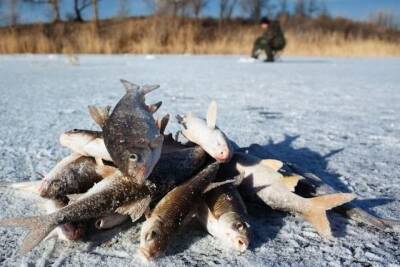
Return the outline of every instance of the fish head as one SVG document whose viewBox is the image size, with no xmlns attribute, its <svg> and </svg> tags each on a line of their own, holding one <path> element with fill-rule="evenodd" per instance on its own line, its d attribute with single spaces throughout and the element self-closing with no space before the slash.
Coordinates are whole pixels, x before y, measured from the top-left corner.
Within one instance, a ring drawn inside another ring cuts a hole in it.
<svg viewBox="0 0 400 267">
<path fill-rule="evenodd" d="M 120 170 L 126 175 L 130 177 L 135 177 L 138 183 L 141 183 L 149 176 L 160 157 L 161 153 L 163 140 L 163 136 L 161 134 L 151 142 L 147 142 L 144 140 L 140 140 L 136 141 L 133 145 L 127 146 L 123 151 L 122 160 L 119 165 Z"/>
<path fill-rule="evenodd" d="M 99 132 L 87 130 L 74 129 L 70 131 L 68 131 L 60 135 L 60 144 L 71 149 L 74 151 L 81 151 L 83 147 L 95 139 L 101 136 Z"/>
<path fill-rule="evenodd" d="M 220 162 L 228 162 L 231 158 L 233 154 L 233 150 L 229 140 L 226 136 L 220 129 L 214 127 L 208 136 L 207 140 L 203 143 L 203 148 L 215 159 Z"/>
<path fill-rule="evenodd" d="M 152 216 L 143 223 L 140 236 L 140 243 L 139 252 L 145 259 L 149 261 L 160 256 L 166 249 L 168 241 L 167 236 L 164 232 L 162 220 L 156 216 Z"/>
<path fill-rule="evenodd" d="M 223 229 L 223 234 L 228 240 L 230 244 L 232 244 L 235 249 L 241 252 L 245 251 L 248 247 L 250 242 L 251 234 L 250 227 L 247 221 L 241 216 L 235 212 L 231 212 L 223 214 L 218 221 L 221 225 L 221 229 Z"/>
</svg>

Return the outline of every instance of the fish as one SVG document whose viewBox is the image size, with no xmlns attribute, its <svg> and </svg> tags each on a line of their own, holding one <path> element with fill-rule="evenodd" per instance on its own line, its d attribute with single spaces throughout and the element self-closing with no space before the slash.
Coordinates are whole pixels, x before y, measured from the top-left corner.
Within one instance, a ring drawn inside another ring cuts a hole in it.
<svg viewBox="0 0 400 267">
<path fill-rule="evenodd" d="M 176 187 L 165 195 L 152 211 L 150 216 L 143 224 L 141 228 L 139 254 L 143 256 L 145 259 L 150 260 L 160 256 L 165 251 L 172 236 L 177 232 L 187 216 L 201 199 L 203 192 L 215 178 L 219 167 L 219 163 L 215 162 L 210 164 L 188 181 Z"/>
<path fill-rule="evenodd" d="M 190 112 L 183 116 L 177 115 L 176 117 L 179 123 L 182 127 L 181 133 L 185 138 L 194 143 L 200 146 L 212 157 L 216 160 L 221 162 L 225 162 L 229 161 L 233 153 L 233 149 L 231 144 L 225 133 L 220 130 L 216 125 L 217 109 L 217 105 L 215 101 L 212 101 L 208 109 L 207 116 L 206 120 L 203 119 L 196 116 Z"/>
<path fill-rule="evenodd" d="M 92 187 L 96 183 L 97 183 L 104 178 L 96 172 L 97 164 L 93 157 L 89 157 L 73 154 L 62 160 L 42 179 L 38 190 L 41 197 L 53 199 L 61 199 L 65 198 L 67 194 L 71 194 L 84 193 Z"/>
<path fill-rule="evenodd" d="M 103 135 L 101 131 L 95 131 L 80 129 L 74 129 L 64 133 L 60 135 L 60 143 L 64 146 L 72 150 L 73 153 L 77 153 L 81 155 L 88 156 L 96 158 L 96 161 L 103 160 L 108 161 L 112 161 L 111 157 L 104 143 Z M 163 134 L 167 123 L 169 118 L 168 114 L 162 118 L 163 122 L 156 122 L 160 124 L 160 132 L 164 137 L 164 141 L 162 147 L 162 153 L 167 153 L 186 148 L 195 146 L 191 144 L 184 144 L 179 142 L 174 139 L 171 133 L 167 134 Z"/>
<path fill-rule="evenodd" d="M 147 186 L 135 183 L 130 177 L 126 177 L 115 168 L 107 166 L 100 166 L 98 172 L 105 178 L 94 186 L 79 199 L 56 211 L 49 214 L 39 216 L 16 218 L 0 219 L 0 226 L 6 226 L 23 227 L 28 229 L 28 233 L 23 241 L 19 250 L 22 255 L 32 250 L 37 245 L 52 231 L 57 227 L 63 224 L 81 222 L 100 217 L 103 215 L 113 212 L 122 205 L 135 201 L 140 201 L 148 198 L 151 192 Z"/>
<path fill-rule="evenodd" d="M 233 157 L 229 163 L 222 166 L 221 171 L 227 175 L 232 175 L 232 173 L 243 172 L 245 177 L 239 188 L 242 195 L 252 196 L 256 196 L 273 209 L 280 210 L 288 212 L 292 212 L 301 216 L 307 221 L 312 224 L 316 231 L 322 236 L 328 239 L 332 238 L 330 225 L 326 215 L 326 211 L 351 201 L 355 198 L 355 195 L 350 193 L 340 193 L 332 194 L 311 198 L 305 198 L 293 193 L 295 183 L 291 181 L 288 183 L 284 181 L 283 176 L 278 171 L 283 164 L 276 160 L 263 160 L 251 155 L 238 152 L 235 152 Z"/>
<path fill-rule="evenodd" d="M 204 203 L 199 206 L 199 210 L 197 217 L 210 234 L 217 238 L 225 244 L 232 247 L 238 251 L 243 252 L 248 248 L 251 238 L 251 229 L 247 217 L 247 209 L 236 187 L 232 184 L 226 184 L 207 192 L 204 196 Z"/>
<path fill-rule="evenodd" d="M 89 113 L 96 123 L 102 128 L 105 145 L 114 163 L 126 177 L 135 178 L 137 183 L 143 183 L 151 173 L 160 156 L 163 140 L 163 136 L 157 127 L 151 111 L 145 103 L 145 95 L 159 87 L 158 85 L 146 85 L 141 87 L 124 80 L 120 80 L 126 89 L 126 93 L 119 101 L 110 114 L 110 107 L 103 107 L 89 106 Z"/>
<path fill-rule="evenodd" d="M 400 220 L 382 218 L 369 213 L 361 208 L 355 203 L 351 202 L 343 205 L 334 209 L 335 210 L 353 220 L 360 223 L 371 226 L 375 228 L 383 231 L 394 232 L 400 232 Z M 331 186 L 324 182 L 321 178 L 316 175 L 306 171 L 302 169 L 298 166 L 292 163 L 285 162 L 285 165 L 292 171 L 303 178 L 301 181 L 301 192 L 296 191 L 296 193 L 308 195 L 315 197 L 327 194 L 337 193 L 338 191 Z"/>
<path fill-rule="evenodd" d="M 59 139 L 61 145 L 70 149 L 75 153 L 85 156 L 89 156 L 100 159 L 108 161 L 112 161 L 111 157 L 105 146 L 104 141 L 103 134 L 101 131 L 97 131 L 78 129 L 74 129 L 61 134 Z"/>
</svg>

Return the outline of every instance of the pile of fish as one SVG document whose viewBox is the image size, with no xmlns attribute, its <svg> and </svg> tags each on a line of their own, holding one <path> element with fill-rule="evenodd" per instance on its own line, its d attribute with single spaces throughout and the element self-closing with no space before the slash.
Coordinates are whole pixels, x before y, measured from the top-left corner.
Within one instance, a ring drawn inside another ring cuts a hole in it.
<svg viewBox="0 0 400 267">
<path fill-rule="evenodd" d="M 12 184 L 7 186 L 35 192 L 47 200 L 47 214 L 33 217 L 0 219 L 0 226 L 26 227 L 29 231 L 21 246 L 21 254 L 30 251 L 45 238 L 54 234 L 65 240 L 76 240 L 84 235 L 87 225 L 92 222 L 97 229 L 110 229 L 130 219 L 133 223 L 145 216 L 141 229 L 139 253 L 147 260 L 151 260 L 163 254 L 167 249 L 172 237 L 192 219 L 197 219 L 210 234 L 233 249 L 242 252 L 251 245 L 252 229 L 244 199 L 249 200 L 257 198 L 273 209 L 295 213 L 311 224 L 320 235 L 326 238 L 332 238 L 330 225 L 325 212 L 339 206 L 349 218 L 383 230 L 399 231 L 399 221 L 381 219 L 364 211 L 351 202 L 356 195 L 337 192 L 317 177 L 300 169 L 292 164 L 273 159 L 262 159 L 243 148 L 234 147 L 233 142 L 216 126 L 217 106 L 215 102 L 211 102 L 205 120 L 192 113 L 176 117 L 181 127 L 180 133 L 188 141 L 179 143 L 178 135 L 166 134 L 165 130 L 169 120 L 169 115 L 155 119 L 153 114 L 161 107 L 161 102 L 149 105 L 145 104 L 145 95 L 155 90 L 158 86 L 140 86 L 121 80 L 127 92 L 114 108 L 90 106 L 89 113 L 102 130 L 96 131 L 74 129 L 61 135 L 60 143 L 71 150 L 71 155 L 61 160 L 41 181 Z"/>
</svg>

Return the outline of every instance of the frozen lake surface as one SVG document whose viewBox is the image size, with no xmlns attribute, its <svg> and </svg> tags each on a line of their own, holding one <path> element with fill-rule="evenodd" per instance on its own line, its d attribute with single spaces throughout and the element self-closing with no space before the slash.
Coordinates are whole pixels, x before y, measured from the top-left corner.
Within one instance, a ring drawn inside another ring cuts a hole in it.
<svg viewBox="0 0 400 267">
<path fill-rule="evenodd" d="M 214 98 L 219 105 L 218 126 L 241 146 L 258 144 L 281 159 L 289 160 L 318 175 L 340 190 L 355 192 L 359 198 L 358 202 L 368 210 L 381 216 L 400 219 L 400 59 L 283 58 L 275 64 L 265 64 L 233 56 L 80 56 L 80 66 L 69 65 L 63 56 L 28 56 L 0 56 L 0 181 L 24 181 L 41 179 L 36 173 L 46 173 L 69 152 L 58 144 L 59 133 L 75 128 L 97 129 L 87 113 L 87 105 L 114 105 L 124 93 L 120 78 L 140 84 L 160 84 L 162 88 L 149 95 L 148 102 L 163 101 L 159 114 L 169 113 L 173 116 L 191 111 L 204 116 L 209 102 Z M 400 234 L 386 233 L 355 223 L 333 212 L 329 214 L 335 240 L 326 241 L 319 237 L 309 224 L 292 215 L 267 209 L 250 207 L 250 219 L 254 232 L 253 242 L 247 252 L 240 254 L 224 247 L 194 223 L 182 230 L 168 250 L 167 256 L 156 261 L 157 265 L 190 265 L 259 266 L 280 265 L 329 266 L 352 265 L 356 266 L 400 264 Z M 118 229 L 106 232 L 100 236 L 69 244 L 53 240 L 44 241 L 32 252 L 24 256 L 18 255 L 17 250 L 25 232 L 21 229 L 0 228 L 0 266 L 48 266 L 121 266 L 142 264 L 136 253 L 141 222 L 132 226 L 128 223 Z M 40 214 L 33 199 L 25 198 L 16 192 L 2 188 L 0 192 L 1 218 Z M 174 132 L 179 127 L 174 119 L 167 129 Z"/>
</svg>

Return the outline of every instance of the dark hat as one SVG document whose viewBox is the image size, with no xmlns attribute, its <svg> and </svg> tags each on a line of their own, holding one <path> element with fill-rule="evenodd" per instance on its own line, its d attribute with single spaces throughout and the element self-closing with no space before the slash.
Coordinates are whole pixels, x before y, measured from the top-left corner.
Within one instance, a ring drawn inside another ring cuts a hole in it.
<svg viewBox="0 0 400 267">
<path fill-rule="evenodd" d="M 266 17 L 262 17 L 260 21 L 260 24 L 270 24 L 270 20 Z"/>
</svg>

